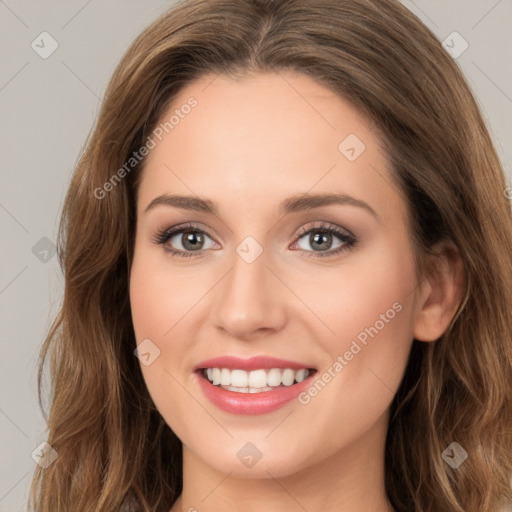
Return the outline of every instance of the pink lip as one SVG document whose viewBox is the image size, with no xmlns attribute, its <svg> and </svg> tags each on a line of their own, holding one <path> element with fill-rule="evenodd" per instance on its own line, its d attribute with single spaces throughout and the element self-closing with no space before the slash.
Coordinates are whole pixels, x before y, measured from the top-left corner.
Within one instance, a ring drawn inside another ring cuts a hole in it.
<svg viewBox="0 0 512 512">
<path fill-rule="evenodd" d="M 236 414 L 253 415 L 267 413 L 277 410 L 295 398 L 309 386 L 317 372 L 313 372 L 303 381 L 290 386 L 281 387 L 274 390 L 258 393 L 243 393 L 228 391 L 212 384 L 199 371 L 195 373 L 199 380 L 199 384 L 206 397 L 216 406 L 222 410 L 227 412 Z"/>
<path fill-rule="evenodd" d="M 281 368 L 284 369 L 288 368 L 298 370 L 304 368 L 314 368 L 307 364 L 266 356 L 257 356 L 246 359 L 233 356 L 222 356 L 203 361 L 194 367 L 194 371 L 205 368 L 216 368 L 239 369 L 247 371 L 261 369 Z"/>
</svg>

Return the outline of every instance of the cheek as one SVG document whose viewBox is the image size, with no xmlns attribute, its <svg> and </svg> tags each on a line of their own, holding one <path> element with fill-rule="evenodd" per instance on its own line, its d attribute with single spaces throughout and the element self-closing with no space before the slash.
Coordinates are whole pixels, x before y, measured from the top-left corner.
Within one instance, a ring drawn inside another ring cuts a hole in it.
<svg viewBox="0 0 512 512">
<path fill-rule="evenodd" d="M 162 411 L 168 411 L 188 397 L 183 395 L 184 375 L 188 377 L 188 369 L 192 364 L 189 351 L 194 344 L 190 326 L 199 311 L 198 302 L 208 291 L 208 280 L 199 272 L 185 272 L 183 266 L 171 262 L 159 249 L 142 247 L 136 247 L 130 275 L 130 302 L 132 319 L 137 345 L 148 339 L 157 347 L 159 356 L 149 365 L 144 365 L 141 359 L 141 369 L 149 391 L 157 407 Z"/>
<path fill-rule="evenodd" d="M 316 337 L 326 350 L 333 357 L 349 349 L 353 340 L 359 340 L 364 347 L 365 340 L 369 346 L 369 340 L 382 340 L 380 345 L 384 345 L 387 340 L 393 340 L 394 345 L 401 342 L 408 344 L 412 335 L 411 306 L 415 284 L 413 255 L 405 242 L 398 246 L 394 241 L 382 238 L 382 242 L 369 249 L 353 254 L 335 270 L 331 269 L 324 273 L 316 273 L 312 279 L 304 278 L 305 273 L 293 277 L 298 296 L 307 297 L 307 304 L 322 322 L 317 322 L 319 328 L 316 333 Z"/>
<path fill-rule="evenodd" d="M 137 342 L 145 338 L 152 338 L 164 340 L 167 333 L 171 330 L 178 320 L 184 316 L 189 308 L 193 299 L 197 301 L 198 287 L 199 283 L 194 282 L 194 277 L 171 265 L 159 250 L 140 248 L 135 254 L 130 276 L 130 301 L 133 321 Z"/>
<path fill-rule="evenodd" d="M 324 294 L 317 292 L 313 298 L 323 312 L 325 321 L 334 334 L 318 338 L 329 356 L 318 378 L 317 389 L 310 389 L 303 399 L 307 404 L 310 427 L 320 429 L 329 422 L 335 439 L 342 435 L 348 439 L 357 437 L 358 433 L 370 427 L 388 408 L 397 390 L 406 366 L 413 336 L 412 332 L 414 277 L 414 265 L 411 252 L 404 246 L 386 243 L 379 249 L 360 257 L 349 270 L 340 273 L 325 283 Z"/>
<path fill-rule="evenodd" d="M 170 327 L 169 323 L 171 320 L 169 313 L 172 309 L 172 304 L 168 304 L 174 295 L 164 292 L 165 275 L 161 275 L 154 266 L 148 265 L 144 265 L 142 261 L 134 261 L 131 274 L 130 283 L 130 301 L 133 321 L 137 342 L 145 338 L 158 338 Z"/>
<path fill-rule="evenodd" d="M 150 350 L 152 361 L 146 365 L 142 358 L 140 365 L 142 374 L 148 391 L 155 405 L 167 422 L 180 437 L 185 431 L 176 418 L 187 417 L 187 408 L 190 401 L 183 387 L 182 377 L 175 372 L 172 362 L 184 360 L 180 346 L 187 347 L 176 342 L 171 345 L 173 327 L 185 313 L 183 309 L 184 298 L 180 293 L 176 293 L 176 281 L 169 272 L 159 266 L 149 251 L 140 250 L 135 256 L 130 274 L 130 301 L 133 325 L 137 344 L 151 340 Z"/>
</svg>

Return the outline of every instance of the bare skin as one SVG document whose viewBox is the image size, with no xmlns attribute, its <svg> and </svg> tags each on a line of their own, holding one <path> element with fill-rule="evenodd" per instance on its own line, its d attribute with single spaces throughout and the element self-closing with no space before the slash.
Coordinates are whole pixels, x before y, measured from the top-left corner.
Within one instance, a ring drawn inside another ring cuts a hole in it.
<svg viewBox="0 0 512 512">
<path fill-rule="evenodd" d="M 403 197 L 395 185 L 375 127 L 350 104 L 310 78 L 294 72 L 249 75 L 239 80 L 210 75 L 182 89 L 163 121 L 193 95 L 198 105 L 165 136 L 148 155 L 138 196 L 135 253 L 130 282 L 130 297 L 137 344 L 148 337 L 161 352 L 150 366 L 141 366 L 148 389 L 163 418 L 183 442 L 183 492 L 170 511 L 244 512 L 393 511 L 384 487 L 384 449 L 390 405 L 405 370 L 413 338 L 432 343 L 447 329 L 461 295 L 455 279 L 461 264 L 440 250 L 438 260 L 441 277 L 416 279 L 408 213 Z M 267 355 L 298 361 L 318 369 L 319 376 L 331 369 L 331 379 L 319 393 L 304 404 L 295 399 L 274 412 L 245 416 L 220 410 L 204 396 L 193 369 L 200 361 L 220 355 Z M 277 209 L 282 200 L 304 194 L 343 193 L 366 203 L 371 209 L 351 204 L 333 204 L 284 214 Z M 211 199 L 218 204 L 218 215 L 161 204 L 145 210 L 154 199 L 164 193 Z M 161 245 L 154 242 L 155 232 L 190 222 L 203 233 L 198 252 L 187 246 L 182 232 Z M 302 228 L 317 228 L 322 222 L 356 238 L 353 247 L 333 233 L 320 248 Z M 249 264 L 235 249 L 250 235 L 263 252 Z M 250 441 L 261 453 L 260 461 L 248 468 L 236 453 Z M 356 354 L 345 356 L 359 335 L 372 327 L 377 331 Z M 165 248 L 191 253 L 191 257 L 172 256 Z M 332 370 L 339 355 L 346 363 L 341 371 Z M 351 133 L 358 137 L 340 150 L 339 146 Z"/>
</svg>

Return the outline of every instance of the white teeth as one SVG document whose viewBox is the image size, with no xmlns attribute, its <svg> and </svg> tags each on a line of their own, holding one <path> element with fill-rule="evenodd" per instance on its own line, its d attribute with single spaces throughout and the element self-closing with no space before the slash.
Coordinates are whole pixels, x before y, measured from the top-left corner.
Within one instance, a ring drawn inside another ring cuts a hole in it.
<svg viewBox="0 0 512 512">
<path fill-rule="evenodd" d="M 282 372 L 280 369 L 274 369 L 276 368 L 269 370 L 267 377 L 267 382 L 268 386 L 278 386 L 281 384 L 281 380 Z"/>
<path fill-rule="evenodd" d="M 267 375 L 265 370 L 254 370 L 249 373 L 248 386 L 252 388 L 261 388 L 267 386 Z"/>
<path fill-rule="evenodd" d="M 243 393 L 258 393 L 268 391 L 272 391 L 272 387 L 256 388 L 248 387 L 246 388 L 230 386 L 222 386 L 222 388 L 231 391 Z"/>
<path fill-rule="evenodd" d="M 295 379 L 298 383 L 299 382 L 303 381 L 306 377 L 307 370 L 303 369 L 302 369 L 295 373 Z"/>
<path fill-rule="evenodd" d="M 231 374 L 230 381 L 224 385 L 229 385 L 240 388 L 246 388 L 248 385 L 248 372 L 241 370 L 234 369 L 236 370 L 223 369 L 223 371 L 227 371 Z"/>
<path fill-rule="evenodd" d="M 285 369 L 283 372 L 282 378 L 282 382 L 285 386 L 289 386 L 293 384 L 295 379 L 295 371 L 291 369 Z"/>
<path fill-rule="evenodd" d="M 231 374 L 229 370 L 230 369 L 221 369 L 221 373 L 220 382 L 221 385 L 230 385 L 231 383 Z"/>
<path fill-rule="evenodd" d="M 254 370 L 248 372 L 240 369 L 214 368 L 208 368 L 202 372 L 212 384 L 218 385 L 227 390 L 245 393 L 255 393 L 265 391 L 269 391 L 274 387 L 283 386 L 290 386 L 297 382 L 301 382 L 310 375 L 310 371 L 304 368 L 299 370 L 273 368 L 269 370 L 262 369 Z"/>
</svg>

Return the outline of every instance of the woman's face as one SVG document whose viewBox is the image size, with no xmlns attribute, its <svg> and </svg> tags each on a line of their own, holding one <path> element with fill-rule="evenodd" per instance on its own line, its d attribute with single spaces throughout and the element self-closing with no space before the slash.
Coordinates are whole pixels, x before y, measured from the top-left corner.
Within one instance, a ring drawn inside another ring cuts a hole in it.
<svg viewBox="0 0 512 512">
<path fill-rule="evenodd" d="M 416 284 L 412 244 L 405 203 L 394 183 L 375 128 L 353 106 L 302 74 L 285 72 L 251 75 L 237 81 L 212 74 L 186 87 L 160 121 L 168 126 L 157 131 L 140 182 L 135 250 L 130 282 L 131 307 L 142 372 L 153 401 L 192 458 L 215 470 L 248 477 L 285 476 L 340 455 L 349 461 L 383 448 L 389 407 L 404 372 L 414 334 Z M 209 383 L 197 368 L 220 368 L 208 371 L 210 377 L 225 383 L 223 388 Z M 226 356 L 242 359 L 205 363 L 208 359 Z M 282 362 L 253 358 L 261 356 L 286 360 Z M 170 229 L 181 226 L 185 231 L 168 234 Z M 308 378 L 301 368 L 315 370 Z"/>
</svg>

